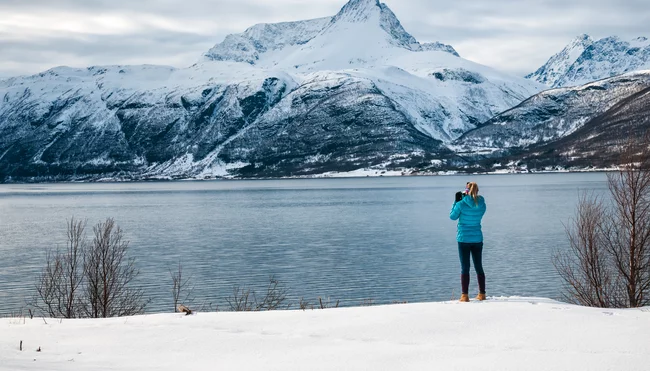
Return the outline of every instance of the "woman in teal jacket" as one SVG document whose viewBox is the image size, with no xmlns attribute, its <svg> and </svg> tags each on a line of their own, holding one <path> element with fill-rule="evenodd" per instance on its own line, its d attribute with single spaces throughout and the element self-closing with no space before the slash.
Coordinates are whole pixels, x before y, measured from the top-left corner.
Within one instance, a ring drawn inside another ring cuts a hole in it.
<svg viewBox="0 0 650 371">
<path fill-rule="evenodd" d="M 465 302 L 469 301 L 468 293 L 470 278 L 470 256 L 471 256 L 477 276 L 479 288 L 478 300 L 485 300 L 485 274 L 483 270 L 482 263 L 483 238 L 481 226 L 481 221 L 486 211 L 486 204 L 484 198 L 478 194 L 479 188 L 477 183 L 468 183 L 466 191 L 459 201 L 455 202 L 450 213 L 451 220 L 458 220 L 458 228 L 457 237 L 460 261 L 461 261 L 461 279 L 462 293 L 460 301 Z"/>
</svg>

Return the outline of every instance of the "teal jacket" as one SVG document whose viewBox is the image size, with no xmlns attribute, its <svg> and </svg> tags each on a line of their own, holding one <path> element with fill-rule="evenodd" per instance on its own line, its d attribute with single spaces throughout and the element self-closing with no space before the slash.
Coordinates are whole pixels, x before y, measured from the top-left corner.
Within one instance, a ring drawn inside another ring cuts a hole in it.
<svg viewBox="0 0 650 371">
<path fill-rule="evenodd" d="M 478 243 L 483 242 L 483 236 L 481 226 L 481 221 L 486 211 L 486 204 L 484 198 L 481 196 L 478 197 L 478 205 L 475 204 L 474 199 L 470 196 L 464 196 L 462 200 L 454 204 L 450 213 L 450 220 L 458 220 L 458 224 L 457 241 L 465 243 Z"/>
</svg>

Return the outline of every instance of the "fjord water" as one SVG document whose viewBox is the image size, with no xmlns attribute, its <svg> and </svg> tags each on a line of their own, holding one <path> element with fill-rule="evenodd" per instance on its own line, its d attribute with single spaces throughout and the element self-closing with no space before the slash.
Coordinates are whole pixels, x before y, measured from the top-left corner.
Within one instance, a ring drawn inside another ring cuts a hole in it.
<svg viewBox="0 0 650 371">
<path fill-rule="evenodd" d="M 250 286 L 261 294 L 271 275 L 286 284 L 294 309 L 300 297 L 315 304 L 319 297 L 346 305 L 358 305 L 368 298 L 374 303 L 441 301 L 459 296 L 459 266 L 455 238 L 456 224 L 448 218 L 455 192 L 462 189 L 468 180 L 478 181 L 489 208 L 483 222 L 485 244 L 484 259 L 489 295 L 521 295 L 560 298 L 562 285 L 552 265 L 553 251 L 567 245 L 563 224 L 573 215 L 580 191 L 589 190 L 601 193 L 606 190 L 606 176 L 601 173 L 511 175 L 230 181 L 188 182 L 0 185 L 0 316 L 18 312 L 33 293 L 35 279 L 45 260 L 47 250 L 65 247 L 66 220 L 72 216 L 88 220 L 88 236 L 92 237 L 92 225 L 111 216 L 122 228 L 141 273 L 136 282 L 151 300 L 149 312 L 172 311 L 170 271 L 181 259 L 185 276 L 192 276 L 194 307 L 227 309 L 225 298 L 231 295 L 235 285 Z M 472 276 L 471 290 L 476 292 L 476 281 Z"/>
</svg>

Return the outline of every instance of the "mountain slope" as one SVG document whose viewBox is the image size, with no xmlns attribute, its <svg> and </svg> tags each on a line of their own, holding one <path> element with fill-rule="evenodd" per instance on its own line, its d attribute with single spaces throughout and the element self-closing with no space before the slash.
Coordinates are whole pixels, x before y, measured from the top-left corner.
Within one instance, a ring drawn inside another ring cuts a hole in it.
<svg viewBox="0 0 650 371">
<path fill-rule="evenodd" d="M 421 44 L 407 33 L 387 6 L 374 0 L 351 0 L 336 16 L 308 21 L 254 26 L 240 35 L 232 35 L 206 53 L 201 61 L 186 69 L 156 66 L 111 66 L 82 69 L 58 68 L 33 76 L 0 81 L 0 180 L 199 178 L 225 176 L 291 176 L 360 169 L 370 167 L 403 169 L 434 163 L 443 165 L 454 156 L 445 146 L 482 122 L 541 90 L 541 85 L 529 80 L 513 77 L 458 57 L 452 48 L 439 43 Z"/>
<path fill-rule="evenodd" d="M 525 77 L 552 87 L 578 86 L 589 82 L 622 74 L 628 72 L 637 70 L 650 69 L 650 40 L 644 37 L 640 37 L 627 41 L 614 37 L 608 37 L 595 41 L 587 35 L 580 35 L 559 53 L 550 58 L 548 62 L 537 71 Z"/>
<path fill-rule="evenodd" d="M 259 60 L 262 54 L 284 49 L 296 45 L 304 44 L 317 34 L 331 21 L 331 17 L 312 20 L 271 24 L 259 24 L 252 27 L 240 34 L 228 35 L 223 42 L 216 45 L 204 54 L 205 60 L 243 62 L 254 64 Z"/>
<path fill-rule="evenodd" d="M 546 64 L 533 73 L 525 77 L 534 80 L 551 87 L 560 87 L 555 85 L 558 81 L 562 80 L 572 66 L 576 61 L 589 46 L 593 44 L 593 39 L 587 35 L 580 35 L 573 40 L 561 51 L 550 58 Z"/>
<path fill-rule="evenodd" d="M 522 150 L 514 150 L 502 157 L 482 160 L 482 165 L 491 169 L 508 167 L 508 165 L 516 164 L 520 168 L 543 170 L 563 168 L 568 169 L 610 168 L 627 163 L 630 159 L 622 152 L 630 142 L 634 144 L 647 143 L 646 139 L 650 129 L 650 87 L 641 90 L 623 99 L 603 113 L 589 120 L 580 128 L 574 132 L 553 142 L 534 144 Z"/>
<path fill-rule="evenodd" d="M 588 168 L 593 167 L 606 167 L 620 164 L 620 153 L 622 146 L 630 139 L 640 139 L 650 131 L 650 71 L 638 71 L 576 87 L 555 89 L 543 92 L 526 100 L 516 107 L 501 114 L 474 130 L 470 131 L 457 140 L 452 147 L 473 166 L 490 170 L 515 164 L 528 169 L 544 169 L 562 167 Z"/>
<path fill-rule="evenodd" d="M 519 155 L 520 161 L 527 163 L 531 167 L 541 168 L 551 165 L 569 167 L 608 167 L 622 164 L 621 150 L 629 139 L 641 140 L 650 133 L 650 86 L 623 99 L 605 112 L 592 119 L 575 132 L 553 143 L 531 147 L 525 154 Z"/>
<path fill-rule="evenodd" d="M 146 91 L 134 87 L 145 81 L 135 79 L 147 72 L 137 68 L 121 67 L 85 70 L 55 69 L 37 78 L 25 89 L 18 78 L 9 88 L 0 111 L 3 124 L 0 139 L 0 173 L 16 177 L 52 177 L 65 179 L 77 175 L 83 178 L 123 172 L 125 177 L 209 177 L 225 175 L 227 164 L 240 168 L 240 175 L 253 176 L 302 175 L 335 170 L 345 171 L 383 163 L 396 154 L 415 154 L 415 158 L 425 158 L 450 152 L 437 141 L 415 129 L 371 81 L 340 74 L 316 74 L 304 77 L 299 85 L 287 75 L 254 75 L 258 71 L 244 68 L 238 71 L 252 78 L 235 84 L 209 80 L 198 86 L 184 86 L 188 72 L 154 67 L 149 72 L 165 73 L 165 78 L 151 78 Z M 188 79 L 192 80 L 209 75 L 203 70 L 194 70 Z M 41 90 L 40 85 L 50 86 L 53 80 L 58 82 L 56 92 Z M 240 66 L 231 65 L 218 68 L 236 68 Z M 41 95 L 55 93 L 50 98 Z"/>
<path fill-rule="evenodd" d="M 469 131 L 456 141 L 457 148 L 465 151 L 486 153 L 515 148 L 522 148 L 556 141 L 577 131 L 591 120 L 606 112 L 624 99 L 650 86 L 650 71 L 640 71 L 590 83 L 579 87 L 554 89 L 542 92 L 528 99 L 517 106 L 496 116 L 473 130 Z M 649 114 L 647 110 L 640 113 Z"/>
</svg>

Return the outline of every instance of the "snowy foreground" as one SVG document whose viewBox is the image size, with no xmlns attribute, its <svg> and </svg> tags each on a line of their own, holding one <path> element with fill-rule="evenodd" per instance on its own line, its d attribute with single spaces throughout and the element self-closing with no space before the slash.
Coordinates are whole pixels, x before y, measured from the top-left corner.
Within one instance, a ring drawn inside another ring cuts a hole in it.
<svg viewBox="0 0 650 371">
<path fill-rule="evenodd" d="M 449 302 L 319 310 L 248 313 L 203 313 L 186 317 L 175 313 L 102 320 L 53 320 L 12 318 L 0 320 L 0 370 L 309 370 L 623 370 L 649 370 L 650 343 L 646 337 L 650 332 L 650 308 L 629 310 L 609 310 L 579 307 L 537 298 L 504 298 L 472 303 Z M 18 350 L 21 339 L 24 347 L 22 352 Z"/>
</svg>

